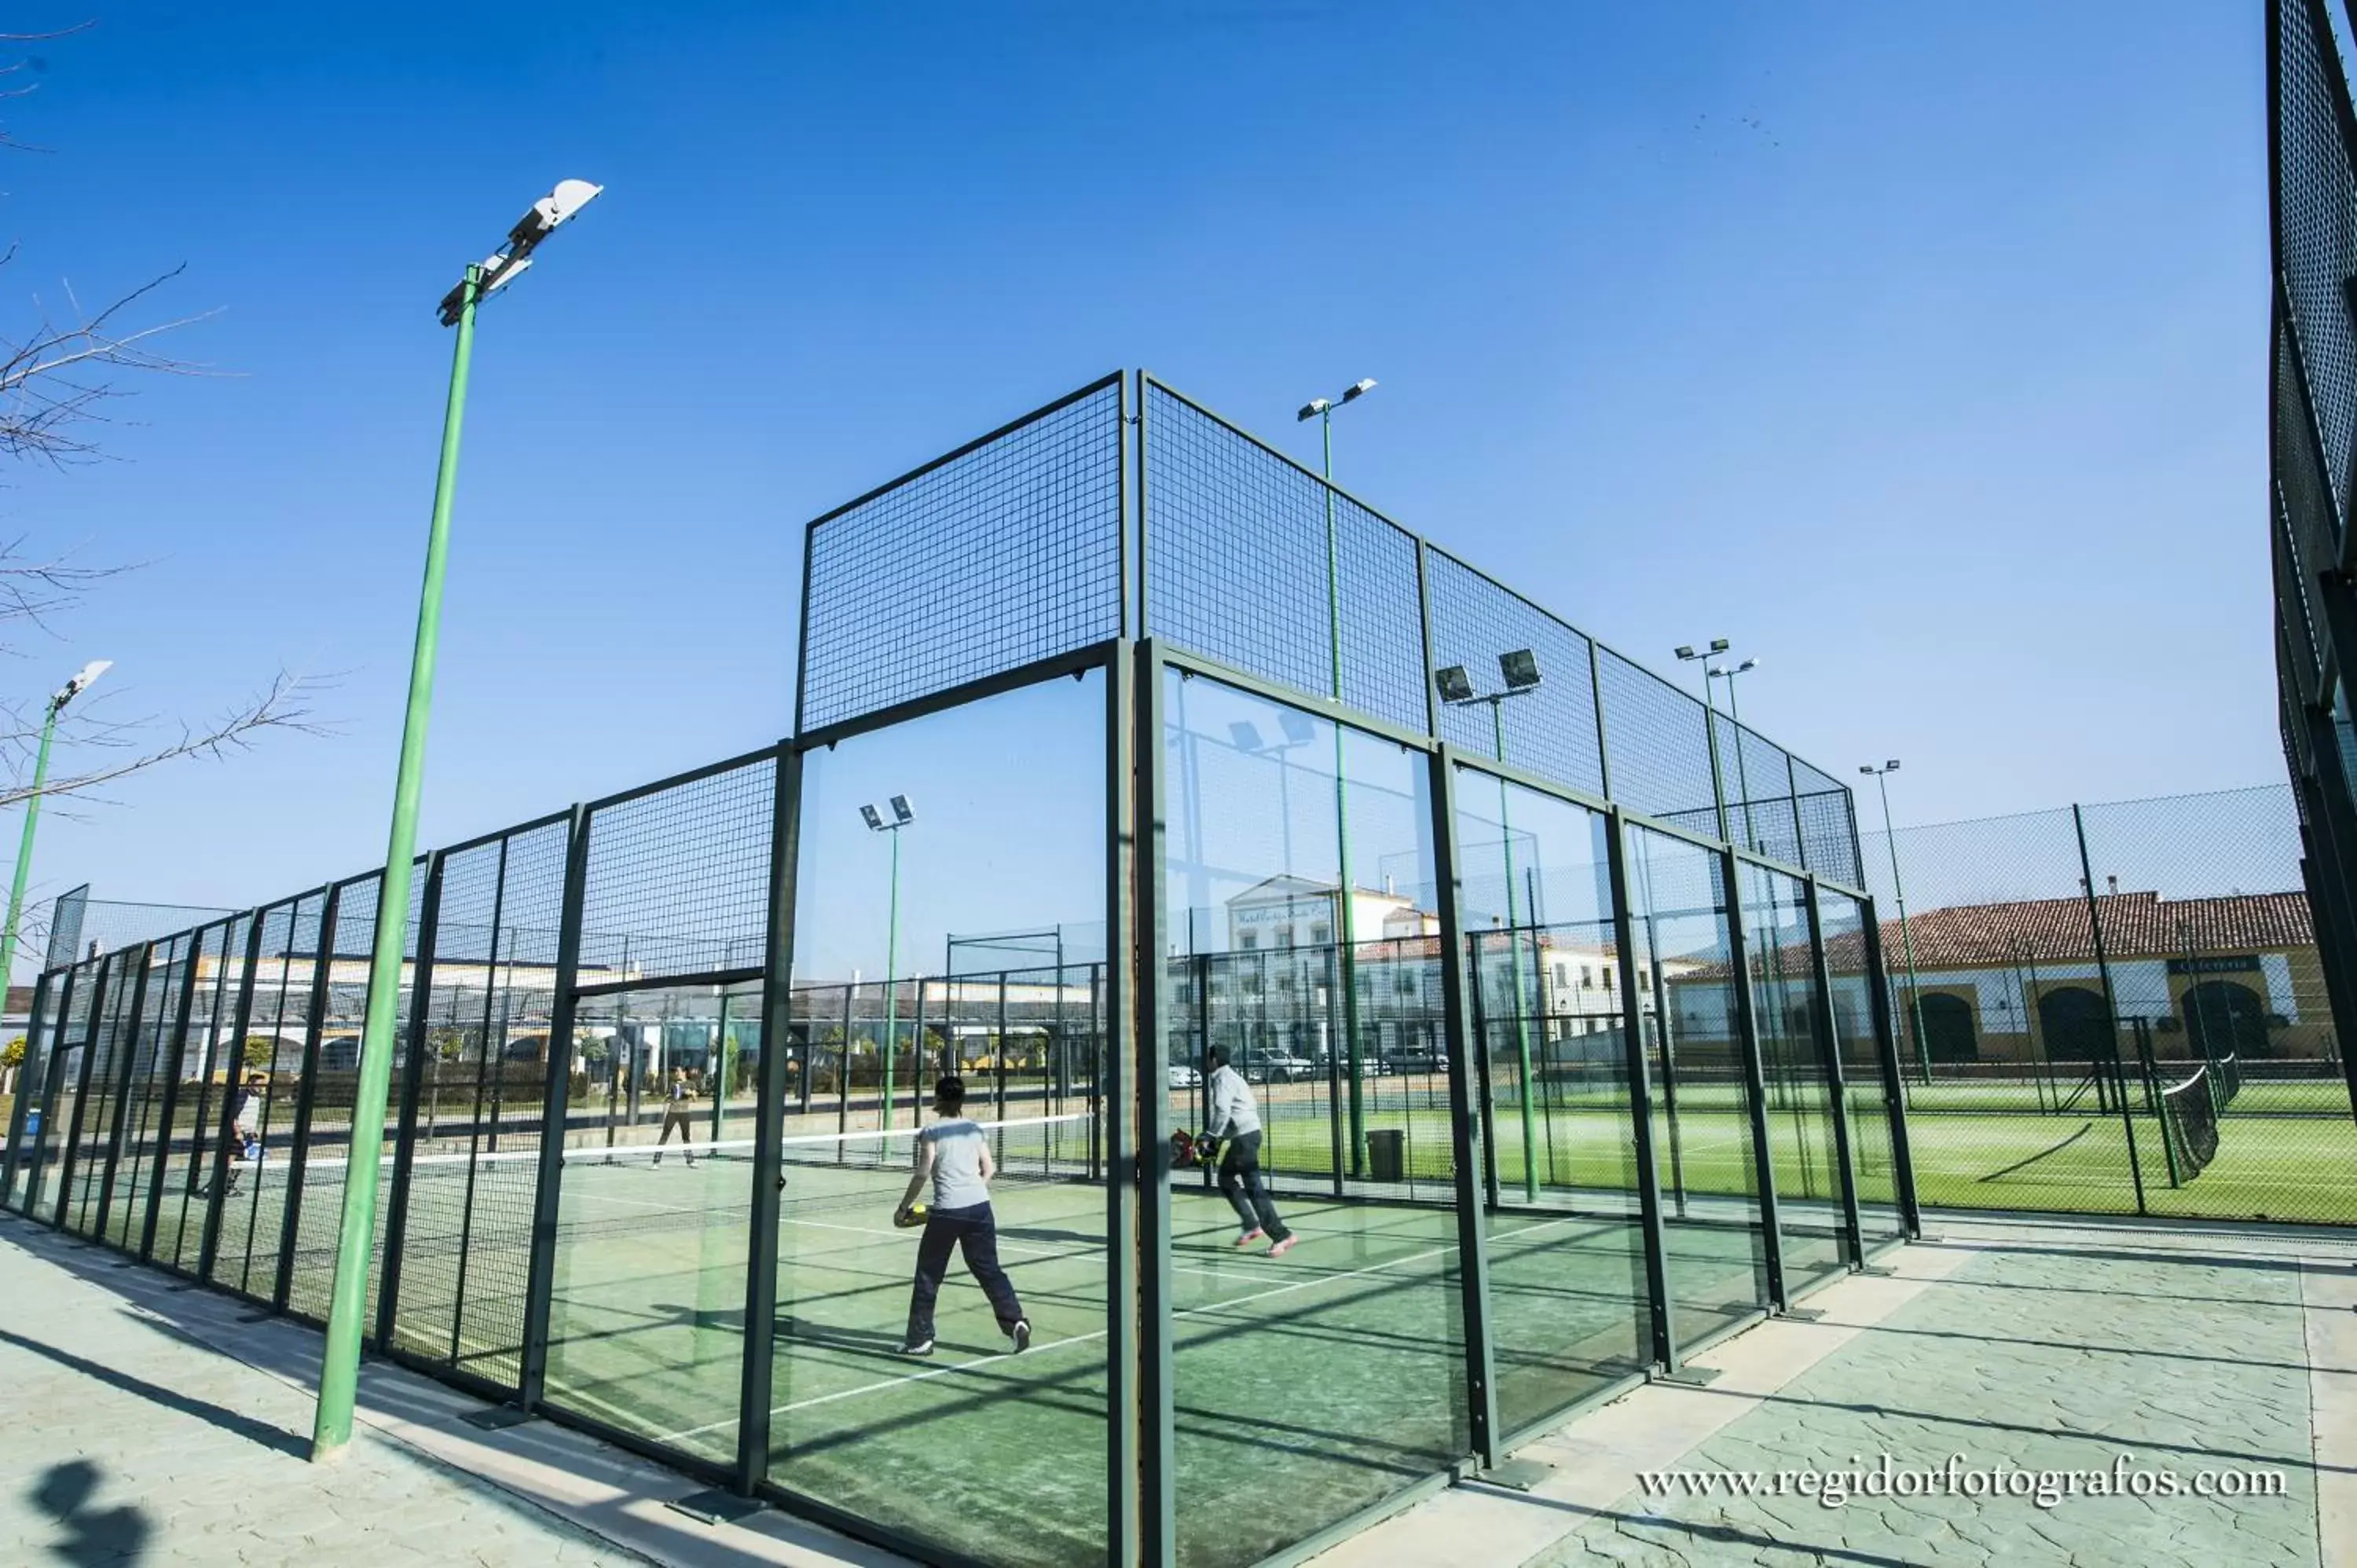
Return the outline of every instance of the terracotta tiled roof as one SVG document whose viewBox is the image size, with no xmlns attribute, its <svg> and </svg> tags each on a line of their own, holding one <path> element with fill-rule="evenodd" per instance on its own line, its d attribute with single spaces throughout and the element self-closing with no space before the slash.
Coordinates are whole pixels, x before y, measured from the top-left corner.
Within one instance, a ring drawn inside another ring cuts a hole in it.
<svg viewBox="0 0 2357 1568">
<path fill-rule="evenodd" d="M 2151 891 L 2098 896 L 2105 953 L 2112 960 L 2287 949 L 2314 943 L 2306 895 L 2293 892 L 2169 900 Z M 2093 961 L 2094 954 L 2084 897 L 1959 906 L 1910 911 L 1908 925 L 1917 968 L 1975 968 L 2034 961 Z M 1886 963 L 1901 962 L 1901 930 L 1895 916 L 1882 922 Z M 1838 970 L 1846 958 L 1855 966 L 1858 939 L 1853 934 L 1835 940 L 1829 958 Z"/>
</svg>

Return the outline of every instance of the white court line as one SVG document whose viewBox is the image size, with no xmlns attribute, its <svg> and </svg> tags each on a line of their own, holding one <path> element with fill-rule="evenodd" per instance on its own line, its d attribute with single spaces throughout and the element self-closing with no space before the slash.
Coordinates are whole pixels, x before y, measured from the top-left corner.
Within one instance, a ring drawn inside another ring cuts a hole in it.
<svg viewBox="0 0 2357 1568">
<path fill-rule="evenodd" d="M 1174 1312 L 1173 1319 L 1220 1311 L 1342 1280 L 1347 1280 L 1443 1256 L 1457 1250 L 1455 1243 L 1343 1273 L 1330 1273 Z M 770 1414 L 778 1415 L 952 1374 L 1010 1359 L 1010 1353 L 1001 1352 L 773 1407 Z M 1110 1329 L 1102 1329 L 1032 1347 L 1026 1354 L 1034 1355 L 1105 1338 Z M 655 1442 L 672 1442 L 737 1424 L 735 1417 L 658 1437 Z M 1523 1229 L 1520 1234 L 1592 1218 L 1585 1216 L 1566 1216 Z"/>
</svg>

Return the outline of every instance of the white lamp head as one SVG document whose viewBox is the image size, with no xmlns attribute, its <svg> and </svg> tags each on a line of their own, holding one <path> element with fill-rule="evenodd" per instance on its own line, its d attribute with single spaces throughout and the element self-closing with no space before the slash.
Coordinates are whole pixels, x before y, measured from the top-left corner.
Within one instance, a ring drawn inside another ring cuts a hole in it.
<svg viewBox="0 0 2357 1568">
<path fill-rule="evenodd" d="M 53 698 L 54 706 L 61 709 L 85 690 L 112 666 L 112 660 L 100 660 L 91 661 L 69 681 Z"/>
</svg>

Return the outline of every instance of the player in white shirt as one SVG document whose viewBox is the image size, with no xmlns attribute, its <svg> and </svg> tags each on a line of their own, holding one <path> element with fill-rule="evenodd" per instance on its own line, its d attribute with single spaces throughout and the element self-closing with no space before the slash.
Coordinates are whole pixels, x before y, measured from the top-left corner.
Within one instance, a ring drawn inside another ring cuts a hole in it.
<svg viewBox="0 0 2357 1568">
<path fill-rule="evenodd" d="M 1258 1156 L 1264 1133 L 1253 1093 L 1243 1076 L 1232 1067 L 1226 1047 L 1215 1046 L 1210 1048 L 1208 1090 L 1210 1114 L 1205 1135 L 1221 1141 L 1218 1183 L 1239 1217 L 1241 1232 L 1234 1245 L 1242 1250 L 1265 1238 L 1271 1240 L 1267 1254 L 1276 1258 L 1292 1249 L 1297 1239 L 1283 1222 L 1261 1179 Z"/>
<path fill-rule="evenodd" d="M 962 1079 L 945 1075 L 937 1082 L 934 1122 L 917 1135 L 915 1171 L 894 1216 L 896 1224 L 909 1224 L 920 1196 L 931 1191 L 916 1266 L 907 1332 L 899 1354 L 920 1358 L 933 1354 L 935 1305 L 952 1247 L 962 1251 L 968 1269 L 989 1299 L 1001 1332 L 1009 1337 L 1015 1354 L 1027 1349 L 1032 1333 L 1015 1290 L 997 1258 L 995 1221 L 986 1182 L 996 1173 L 987 1135 L 979 1124 L 962 1116 L 965 1090 Z"/>
</svg>

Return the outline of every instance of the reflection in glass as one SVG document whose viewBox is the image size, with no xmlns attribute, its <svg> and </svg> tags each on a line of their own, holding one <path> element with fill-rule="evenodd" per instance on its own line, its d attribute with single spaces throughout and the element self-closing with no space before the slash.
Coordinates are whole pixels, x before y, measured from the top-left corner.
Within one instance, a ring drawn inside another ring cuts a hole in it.
<svg viewBox="0 0 2357 1568">
<path fill-rule="evenodd" d="M 964 1559 L 1062 1565 L 1103 1563 L 1107 1549 L 1107 1202 L 1098 1090 L 1105 1035 L 1105 689 L 1098 674 L 1025 689 L 853 738 L 804 758 L 794 977 L 786 1041 L 783 1156 L 770 1434 L 770 1482 Z M 932 1355 L 902 1357 L 921 1230 L 893 1225 L 939 1076 L 964 1079 L 967 1115 L 988 1128 L 996 1251 L 1032 1327 L 1028 1349 L 1016 1356 L 963 1262 L 952 1259 L 936 1302 Z M 717 1455 L 734 1452 L 735 1383 L 670 1429 L 669 1442 Z M 915 815 L 895 847 L 866 825 L 860 805 L 888 805 L 906 794 Z M 881 1104 L 888 1061 L 893 1095 L 888 1131 Z"/>
<path fill-rule="evenodd" d="M 1903 1236 L 1885 1079 L 1873 1024 L 1870 983 L 1867 972 L 1863 904 L 1857 898 L 1820 886 L 1818 894 L 1822 932 L 1832 992 L 1835 1035 L 1844 1078 L 1844 1091 L 1861 1225 L 1867 1246 Z"/>
<path fill-rule="evenodd" d="M 1500 1421 L 1512 1433 L 1641 1369 L 1651 1355 L 1617 930 L 1613 921 L 1603 815 L 1464 768 L 1456 786 L 1460 897 L 1468 943 L 1469 987 L 1484 1085 L 1485 1142 L 1493 1157 L 1498 1198 L 1488 1241 Z"/>
<path fill-rule="evenodd" d="M 1273 1258 L 1265 1236 L 1239 1246 L 1240 1220 L 1206 1170 L 1177 1172 L 1171 1192 L 1178 1549 L 1189 1568 L 1253 1563 L 1408 1486 L 1464 1454 L 1468 1440 L 1445 1082 L 1439 1053 L 1437 927 L 1426 766 L 1421 755 L 1352 731 L 1339 736 L 1328 721 L 1205 679 L 1168 672 L 1164 690 L 1166 1035 L 1162 1060 L 1176 1127 L 1201 1127 L 1204 1052 L 1224 1049 L 1257 1103 L 1264 1178 L 1297 1244 Z M 1356 989 L 1357 1036 L 1350 1037 L 1343 987 Z M 1346 899 L 1356 946 L 1342 948 Z"/>
<path fill-rule="evenodd" d="M 1818 1028 L 1813 946 L 1810 939 L 1804 886 L 1791 875 L 1746 862 L 1738 865 L 1750 984 L 1766 1090 L 1770 1151 L 1776 1188 L 1783 1273 L 1788 1296 L 1845 1270 L 1848 1256 L 1833 1121 L 1833 1090 Z"/>
<path fill-rule="evenodd" d="M 1742 1066 L 1721 855 L 1681 839 L 1631 825 L 1627 852 L 1631 916 L 1649 1030 L 1648 1051 L 1652 1078 L 1655 1159 L 1663 1203 L 1666 1264 L 1675 1333 L 1682 1348 L 1741 1320 L 1769 1303 L 1763 1226 L 1759 1204 L 1749 1090 Z"/>
</svg>

